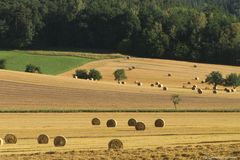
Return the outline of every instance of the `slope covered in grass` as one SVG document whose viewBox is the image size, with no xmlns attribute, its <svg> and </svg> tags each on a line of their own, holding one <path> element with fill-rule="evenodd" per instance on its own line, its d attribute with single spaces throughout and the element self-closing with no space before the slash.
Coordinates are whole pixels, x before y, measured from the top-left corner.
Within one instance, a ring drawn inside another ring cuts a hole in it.
<svg viewBox="0 0 240 160">
<path fill-rule="evenodd" d="M 49 74 L 54 75 L 62 73 L 78 66 L 80 66 L 88 62 L 92 61 L 92 59 L 86 58 L 77 57 L 69 56 L 57 56 L 41 55 L 37 55 L 31 54 L 27 52 L 21 51 L 0 51 L 0 59 L 5 59 L 6 61 L 6 69 L 10 70 L 19 71 L 24 71 L 27 64 L 32 64 L 40 67 L 43 74 Z"/>
</svg>

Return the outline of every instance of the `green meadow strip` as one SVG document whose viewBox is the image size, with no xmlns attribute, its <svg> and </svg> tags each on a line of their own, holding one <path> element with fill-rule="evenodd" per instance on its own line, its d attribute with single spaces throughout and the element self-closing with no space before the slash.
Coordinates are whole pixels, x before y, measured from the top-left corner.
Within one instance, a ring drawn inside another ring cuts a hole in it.
<svg viewBox="0 0 240 160">
<path fill-rule="evenodd" d="M 240 109 L 213 109 L 209 110 L 205 109 L 184 109 L 180 110 L 168 109 L 120 109 L 116 110 L 112 109 L 79 109 L 59 110 L 44 109 L 40 110 L 0 110 L 0 113 L 95 113 L 110 112 L 114 113 L 119 112 L 119 113 L 123 112 L 144 113 L 144 112 L 148 113 L 167 112 L 240 112 Z"/>
</svg>

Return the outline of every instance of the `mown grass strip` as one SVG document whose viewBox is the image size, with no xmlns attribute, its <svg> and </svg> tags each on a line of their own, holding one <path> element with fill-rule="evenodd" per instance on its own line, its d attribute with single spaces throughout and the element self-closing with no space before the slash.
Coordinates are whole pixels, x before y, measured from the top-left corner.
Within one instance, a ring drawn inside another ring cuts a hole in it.
<svg viewBox="0 0 240 160">
<path fill-rule="evenodd" d="M 85 113 L 83 112 L 89 113 L 93 113 L 110 112 L 114 113 L 119 112 L 129 112 L 142 113 L 146 112 L 150 113 L 161 112 L 240 112 L 240 109 L 213 109 L 209 110 L 205 109 L 184 109 L 180 110 L 168 109 L 120 109 L 116 110 L 112 109 L 79 109 L 59 110 L 44 109 L 40 110 L 0 110 L 0 113 Z"/>
</svg>

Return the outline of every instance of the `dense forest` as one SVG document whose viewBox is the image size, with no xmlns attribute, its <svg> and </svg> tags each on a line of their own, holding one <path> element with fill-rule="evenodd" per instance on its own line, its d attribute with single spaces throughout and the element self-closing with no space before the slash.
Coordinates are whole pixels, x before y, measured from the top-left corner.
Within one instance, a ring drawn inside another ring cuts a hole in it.
<svg viewBox="0 0 240 160">
<path fill-rule="evenodd" d="M 213 63 L 230 64 L 237 65 L 237 59 L 240 59 L 240 0 L 0 0 L 0 48 L 4 49 L 29 48 L 43 49 L 50 48 L 87 49 L 111 51 L 115 51 L 136 56 L 173 59 Z"/>
</svg>

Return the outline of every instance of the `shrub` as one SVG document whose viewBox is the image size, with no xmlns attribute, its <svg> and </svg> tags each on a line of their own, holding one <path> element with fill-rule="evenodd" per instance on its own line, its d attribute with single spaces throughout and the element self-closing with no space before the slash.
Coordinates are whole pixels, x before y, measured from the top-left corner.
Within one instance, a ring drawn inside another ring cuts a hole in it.
<svg viewBox="0 0 240 160">
<path fill-rule="evenodd" d="M 181 100 L 180 96 L 178 95 L 172 95 L 171 100 L 173 103 L 176 110 L 177 108 L 177 104 L 179 104 Z"/>
<path fill-rule="evenodd" d="M 3 59 L 0 59 L 0 69 L 5 69 L 5 62 L 7 62 Z"/>
<path fill-rule="evenodd" d="M 26 66 L 25 72 L 36 73 L 41 73 L 40 67 L 30 64 Z"/>
<path fill-rule="evenodd" d="M 91 69 L 88 75 L 89 80 L 90 79 L 93 78 L 95 80 L 101 80 L 102 79 L 102 75 L 101 74 L 98 70 L 92 69 Z"/>
<path fill-rule="evenodd" d="M 114 73 L 115 80 L 121 81 L 122 80 L 127 79 L 127 76 L 125 74 L 125 70 L 123 69 L 117 69 Z"/>
<path fill-rule="evenodd" d="M 79 69 L 81 70 L 76 70 L 75 72 L 75 76 L 76 76 L 81 79 L 88 79 L 88 74 L 87 70 L 85 70 Z"/>
<path fill-rule="evenodd" d="M 240 75 L 237 75 L 236 73 L 232 73 L 228 75 L 225 80 L 225 85 L 228 86 L 232 86 L 234 88 L 238 87 L 239 85 L 240 87 Z"/>
</svg>

